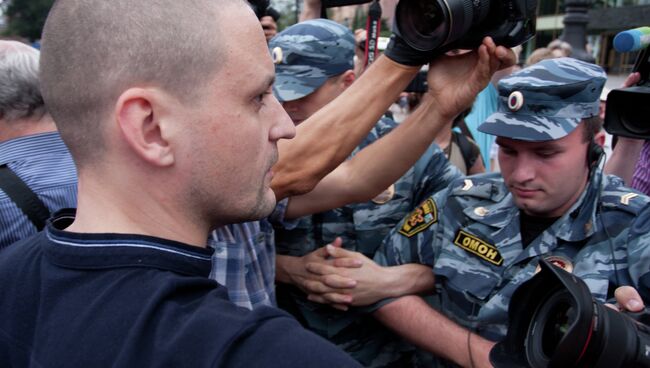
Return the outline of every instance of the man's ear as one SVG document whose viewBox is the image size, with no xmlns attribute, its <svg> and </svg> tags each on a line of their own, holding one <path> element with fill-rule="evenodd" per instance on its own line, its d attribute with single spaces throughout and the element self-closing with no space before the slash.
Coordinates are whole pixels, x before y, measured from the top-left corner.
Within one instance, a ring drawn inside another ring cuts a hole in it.
<svg viewBox="0 0 650 368">
<path fill-rule="evenodd" d="M 163 102 L 165 98 L 161 92 L 156 90 L 143 88 L 131 88 L 121 94 L 116 105 L 115 116 L 121 133 L 130 148 L 140 157 L 149 163 L 159 166 L 168 166 L 174 163 L 174 153 L 166 136 L 166 127 L 163 123 L 164 113 Z"/>
</svg>

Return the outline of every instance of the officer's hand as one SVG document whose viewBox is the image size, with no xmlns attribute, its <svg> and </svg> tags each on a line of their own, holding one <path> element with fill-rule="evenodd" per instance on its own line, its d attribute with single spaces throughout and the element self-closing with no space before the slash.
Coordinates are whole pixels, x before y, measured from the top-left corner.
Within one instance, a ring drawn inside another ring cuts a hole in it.
<svg viewBox="0 0 650 368">
<path fill-rule="evenodd" d="M 363 254 L 327 245 L 326 249 L 330 257 L 330 262 L 322 263 L 308 263 L 306 267 L 309 272 L 322 276 L 325 283 L 329 287 L 338 289 L 333 293 L 309 294 L 309 299 L 320 303 L 335 304 L 349 304 L 355 306 L 365 306 L 390 296 L 386 289 L 391 276 L 390 270 L 377 264 Z M 347 280 L 353 280 L 357 283 L 353 288 L 339 289 L 338 288 L 339 283 L 335 283 L 341 278 Z"/>
<path fill-rule="evenodd" d="M 384 53 L 390 59 L 400 64 L 412 66 L 421 66 L 431 61 L 436 55 L 436 53 L 429 51 L 420 51 L 413 48 L 407 44 L 405 40 L 396 34 L 392 34 L 390 40 Z"/>
<path fill-rule="evenodd" d="M 356 281 L 336 274 L 332 274 L 322 275 L 310 272 L 307 267 L 308 264 L 315 265 L 325 264 L 326 265 L 333 265 L 334 261 L 330 257 L 326 247 L 322 247 L 302 257 L 295 257 L 296 265 L 291 268 L 290 276 L 291 282 L 308 295 L 315 295 L 332 294 L 337 295 L 336 302 L 334 307 L 338 309 L 347 310 L 346 304 L 351 302 L 351 297 L 344 295 L 342 291 L 356 286 Z M 360 263 L 356 261 L 352 261 L 348 260 L 337 264 L 352 267 L 361 267 Z M 333 243 L 329 245 L 335 248 L 339 248 L 343 245 L 341 239 L 337 238 Z"/>
<path fill-rule="evenodd" d="M 454 56 L 446 55 L 438 57 L 430 65 L 428 75 L 428 93 L 437 103 L 439 116 L 445 121 L 452 120 L 464 110 L 471 106 L 479 92 L 483 90 L 490 81 L 492 76 L 497 70 L 513 66 L 517 59 L 511 49 L 501 46 L 496 46 L 490 37 L 486 37 L 478 49 L 470 52 Z"/>
</svg>

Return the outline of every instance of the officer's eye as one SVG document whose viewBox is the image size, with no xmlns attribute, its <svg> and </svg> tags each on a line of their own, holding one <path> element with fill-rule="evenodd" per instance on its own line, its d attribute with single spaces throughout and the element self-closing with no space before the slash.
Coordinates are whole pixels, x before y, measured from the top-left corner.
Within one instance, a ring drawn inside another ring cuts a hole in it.
<svg viewBox="0 0 650 368">
<path fill-rule="evenodd" d="M 558 152 L 559 151 L 551 150 L 543 150 L 537 152 L 537 155 L 542 158 L 551 158 L 555 156 Z"/>
<path fill-rule="evenodd" d="M 512 156 L 516 155 L 516 151 L 513 149 L 507 147 L 501 146 L 499 148 L 502 154 L 509 155 L 507 156 Z"/>
</svg>

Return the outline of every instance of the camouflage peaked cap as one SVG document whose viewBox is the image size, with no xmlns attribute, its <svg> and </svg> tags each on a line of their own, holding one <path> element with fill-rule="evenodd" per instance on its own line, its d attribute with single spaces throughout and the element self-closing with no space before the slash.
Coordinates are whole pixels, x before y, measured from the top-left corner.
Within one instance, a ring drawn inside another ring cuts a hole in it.
<svg viewBox="0 0 650 368">
<path fill-rule="evenodd" d="M 308 95 L 318 88 L 329 78 L 340 74 L 353 68 L 355 41 L 351 31 L 338 23 L 324 19 L 315 19 L 296 24 L 277 34 L 269 43 L 273 59 L 276 64 L 276 81 L 273 88 L 275 95 L 281 102 L 295 100 Z"/>
<path fill-rule="evenodd" d="M 599 112 L 599 98 L 607 77 L 602 67 L 570 58 L 557 58 L 544 60 L 499 81 L 499 99 L 497 112 L 488 117 L 486 121 L 478 127 L 479 131 L 493 135 L 526 141 L 544 141 L 560 139 L 573 131 L 582 119 L 597 116 Z"/>
</svg>

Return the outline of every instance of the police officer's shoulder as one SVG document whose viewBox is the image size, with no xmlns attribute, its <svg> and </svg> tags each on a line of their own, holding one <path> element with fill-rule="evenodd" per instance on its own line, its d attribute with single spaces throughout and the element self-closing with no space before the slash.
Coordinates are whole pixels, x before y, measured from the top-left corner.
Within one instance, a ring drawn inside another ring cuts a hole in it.
<svg viewBox="0 0 650 368">
<path fill-rule="evenodd" d="M 503 182 L 503 179 L 499 173 L 485 173 L 457 179 L 451 185 L 450 196 L 459 197 L 473 197 L 479 199 L 491 200 L 497 202 L 507 194 L 507 190 Z"/>
<path fill-rule="evenodd" d="M 607 176 L 601 195 L 601 208 L 604 210 L 614 210 L 628 213 L 635 216 L 637 215 L 650 204 L 650 197 L 629 187 L 625 186 L 622 180 L 615 176 Z"/>
</svg>

